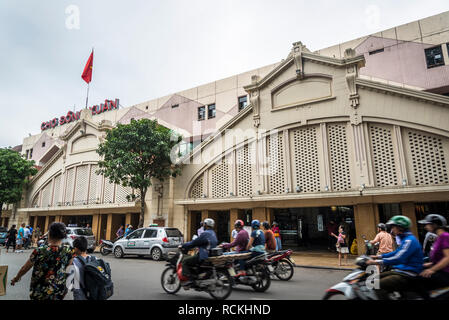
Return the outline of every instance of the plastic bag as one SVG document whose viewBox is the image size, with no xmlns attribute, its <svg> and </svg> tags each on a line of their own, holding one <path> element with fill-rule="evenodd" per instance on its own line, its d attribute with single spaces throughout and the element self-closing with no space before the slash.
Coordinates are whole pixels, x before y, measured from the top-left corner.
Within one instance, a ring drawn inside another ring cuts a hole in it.
<svg viewBox="0 0 449 320">
<path fill-rule="evenodd" d="M 358 250 L 357 241 L 355 238 L 352 243 L 350 248 L 350 252 L 352 255 L 356 255 L 358 254 Z"/>
</svg>

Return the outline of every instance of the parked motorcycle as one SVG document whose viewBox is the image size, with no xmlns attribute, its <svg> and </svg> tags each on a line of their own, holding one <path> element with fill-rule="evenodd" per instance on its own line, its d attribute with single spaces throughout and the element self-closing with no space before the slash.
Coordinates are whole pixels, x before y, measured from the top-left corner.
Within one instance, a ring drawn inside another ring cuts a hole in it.
<svg viewBox="0 0 449 320">
<path fill-rule="evenodd" d="M 366 255 L 362 255 L 356 259 L 356 265 L 360 267 L 345 277 L 341 282 L 326 290 L 326 294 L 321 298 L 324 300 L 336 299 L 353 300 L 379 300 L 374 290 L 369 288 L 368 284 L 371 283 L 369 277 L 374 273 L 367 271 L 368 265 L 365 263 L 372 258 Z M 406 291 L 408 292 L 394 292 L 389 295 L 390 300 L 422 300 L 424 297 L 422 292 Z M 449 300 L 449 287 L 448 287 L 427 291 L 427 299 L 436 300 Z M 420 288 L 417 284 L 416 289 Z"/>
<path fill-rule="evenodd" d="M 105 256 L 111 253 L 112 253 L 114 243 L 118 240 L 124 237 L 122 236 L 123 237 L 119 237 L 113 241 L 105 240 L 100 240 L 100 253 Z"/>
<path fill-rule="evenodd" d="M 270 275 L 275 275 L 279 280 L 288 281 L 293 277 L 294 273 L 294 269 L 295 261 L 291 258 L 292 250 L 288 249 L 289 250 L 284 250 L 271 253 L 268 254 L 265 261 L 267 264 Z"/>
<path fill-rule="evenodd" d="M 223 255 L 216 257 L 211 257 L 206 260 L 199 266 L 193 270 L 199 276 L 191 282 L 187 282 L 188 279 L 182 275 L 182 260 L 187 253 L 184 249 L 180 248 L 176 254 L 169 253 L 167 267 L 162 273 L 161 278 L 161 283 L 163 290 L 169 294 L 174 294 L 178 292 L 182 286 L 185 290 L 193 289 L 197 291 L 204 291 L 209 293 L 214 299 L 223 300 L 230 296 L 232 289 L 232 280 L 231 276 L 235 274 L 232 262 L 234 258 L 230 255 L 227 256 Z"/>
</svg>

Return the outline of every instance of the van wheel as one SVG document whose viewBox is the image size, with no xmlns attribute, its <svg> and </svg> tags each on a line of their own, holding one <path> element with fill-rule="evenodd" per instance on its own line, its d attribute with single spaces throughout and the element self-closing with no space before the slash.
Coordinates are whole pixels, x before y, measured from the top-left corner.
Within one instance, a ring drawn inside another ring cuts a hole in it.
<svg viewBox="0 0 449 320">
<path fill-rule="evenodd" d="M 123 251 L 121 247 L 117 246 L 114 250 L 114 256 L 117 258 L 122 258 L 123 256 Z"/>
<path fill-rule="evenodd" d="M 154 248 L 151 252 L 151 258 L 156 261 L 160 261 L 162 258 L 162 253 L 161 249 L 156 247 L 157 248 Z"/>
</svg>

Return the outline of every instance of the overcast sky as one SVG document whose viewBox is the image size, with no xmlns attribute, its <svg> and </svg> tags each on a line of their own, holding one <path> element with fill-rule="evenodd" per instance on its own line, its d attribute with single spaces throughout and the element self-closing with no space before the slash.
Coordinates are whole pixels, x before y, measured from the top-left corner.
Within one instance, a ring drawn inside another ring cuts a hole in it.
<svg viewBox="0 0 449 320">
<path fill-rule="evenodd" d="M 92 47 L 95 48 L 93 74 L 88 105 L 116 98 L 125 107 L 277 62 L 286 57 L 294 41 L 302 41 L 311 51 L 316 50 L 449 10 L 449 0 L 422 1 L 400 0 L 377 1 L 223 0 L 130 0 L 126 1 L 96 0 L 85 1 L 71 0 L 0 0 L 0 147 L 20 145 L 26 135 L 39 133 L 41 123 L 64 114 L 75 106 L 77 111 L 85 105 L 86 84 L 80 77 Z"/>
</svg>

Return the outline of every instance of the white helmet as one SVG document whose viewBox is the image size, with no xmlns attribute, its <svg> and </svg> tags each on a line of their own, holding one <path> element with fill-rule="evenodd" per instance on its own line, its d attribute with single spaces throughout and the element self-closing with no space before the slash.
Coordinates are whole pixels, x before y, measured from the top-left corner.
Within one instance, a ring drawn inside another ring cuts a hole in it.
<svg viewBox="0 0 449 320">
<path fill-rule="evenodd" d="M 206 218 L 203 222 L 204 225 L 209 227 L 213 228 L 215 224 L 214 220 L 210 218 Z"/>
</svg>

